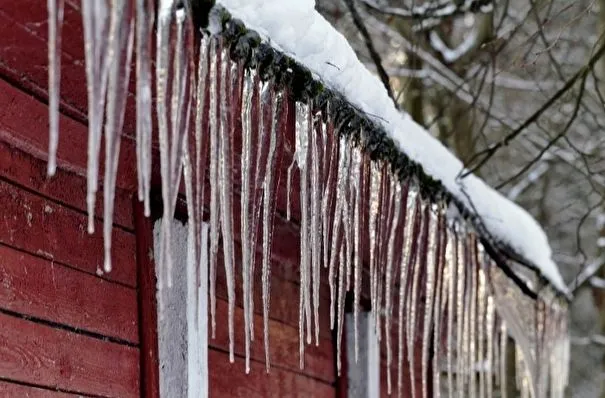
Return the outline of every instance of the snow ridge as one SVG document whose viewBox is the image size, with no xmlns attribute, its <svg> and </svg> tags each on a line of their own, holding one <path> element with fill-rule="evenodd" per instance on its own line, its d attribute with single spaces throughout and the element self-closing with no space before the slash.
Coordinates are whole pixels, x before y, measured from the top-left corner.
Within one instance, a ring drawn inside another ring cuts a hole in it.
<svg viewBox="0 0 605 398">
<path fill-rule="evenodd" d="M 397 110 L 380 82 L 358 59 L 345 37 L 334 29 L 314 8 L 314 0 L 218 0 L 235 18 L 241 19 L 250 29 L 254 29 L 266 40 L 311 70 L 317 77 L 331 88 L 345 96 L 351 103 L 370 115 L 375 116 L 375 122 L 380 124 L 391 137 L 402 152 L 412 160 L 422 165 L 427 174 L 440 181 L 451 194 L 468 209 L 473 209 L 487 231 L 493 238 L 509 247 L 537 268 L 546 279 L 560 292 L 568 294 L 568 290 L 552 258 L 552 253 L 545 232 L 527 211 L 507 199 L 476 176 L 470 175 L 463 179 L 458 178 L 464 165 L 436 139 L 408 115 Z"/>
</svg>

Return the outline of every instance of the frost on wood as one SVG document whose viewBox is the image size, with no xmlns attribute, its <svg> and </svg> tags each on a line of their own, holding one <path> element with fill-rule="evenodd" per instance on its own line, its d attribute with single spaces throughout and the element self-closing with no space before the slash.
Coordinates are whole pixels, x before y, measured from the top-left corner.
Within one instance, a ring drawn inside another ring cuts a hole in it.
<svg viewBox="0 0 605 398">
<path fill-rule="evenodd" d="M 235 58 L 221 35 L 201 35 L 194 29 L 187 3 L 160 0 L 156 11 L 149 0 L 139 0 L 135 3 L 116 1 L 82 1 L 89 108 L 88 206 L 91 230 L 99 176 L 101 134 L 105 134 L 104 217 L 106 271 L 110 271 L 111 228 L 119 152 L 133 51 L 136 46 L 136 115 L 138 198 L 149 215 L 153 149 L 151 133 L 157 133 L 163 212 L 157 260 L 160 293 L 182 269 L 173 269 L 172 224 L 182 181 L 187 203 L 189 255 L 196 263 L 196 272 L 187 272 L 200 290 L 194 297 L 201 312 L 209 298 L 212 338 L 216 328 L 216 284 L 221 265 L 224 269 L 228 306 L 225 326 L 228 330 L 230 361 L 235 361 L 235 333 L 243 333 L 244 371 L 250 372 L 254 340 L 254 314 L 263 315 L 262 342 L 267 373 L 270 369 L 271 264 L 278 193 L 286 192 L 286 218 L 299 227 L 300 243 L 299 338 L 300 366 L 304 368 L 306 346 L 320 343 L 321 311 L 329 312 L 335 335 L 337 370 L 341 371 L 341 352 L 351 352 L 358 358 L 358 313 L 366 306 L 385 355 L 387 392 L 413 397 L 444 396 L 490 397 L 514 379 L 522 395 L 536 397 L 562 397 L 567 380 L 568 349 L 566 304 L 549 289 L 542 289 L 536 298 L 527 296 L 488 255 L 472 226 L 446 219 L 447 204 L 424 197 L 416 179 L 395 174 L 389 163 L 373 160 L 361 145 L 368 133 L 363 126 L 346 126 L 331 102 L 320 106 L 307 96 L 295 101 L 282 82 Z M 49 173 L 54 170 L 58 125 L 60 35 L 63 2 L 49 0 L 49 34 L 50 130 Z M 347 307 L 352 311 L 353 351 L 342 347 Z M 201 264 L 204 211 L 208 211 L 208 268 Z M 243 304 L 244 330 L 235 330 L 236 298 Z M 515 375 L 507 375 L 509 350 L 515 350 Z M 321 283 L 328 285 L 331 303 L 322 307 Z M 536 286 L 539 281 L 522 275 L 524 284 Z M 151 47 L 153 33 L 157 34 L 154 63 Z M 255 291 L 260 291 L 260 309 L 255 309 Z"/>
</svg>

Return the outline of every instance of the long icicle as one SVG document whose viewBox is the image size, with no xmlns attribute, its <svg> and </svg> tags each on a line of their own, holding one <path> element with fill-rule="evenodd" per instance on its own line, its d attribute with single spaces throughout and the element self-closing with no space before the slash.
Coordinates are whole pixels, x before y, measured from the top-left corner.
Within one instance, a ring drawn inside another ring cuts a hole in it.
<svg viewBox="0 0 605 398">
<path fill-rule="evenodd" d="M 256 105 L 256 113 L 258 116 L 256 135 L 257 148 L 254 168 L 252 205 L 251 234 L 251 252 L 250 275 L 255 275 L 257 244 L 257 235 L 259 227 L 259 220 L 261 216 L 265 174 L 266 176 L 267 148 L 271 145 L 265 145 L 271 127 L 265 129 L 265 112 L 266 108 L 271 108 L 271 99 L 272 87 L 270 83 L 262 81 L 256 74 L 255 88 L 256 92 L 252 95 Z M 250 319 L 254 319 L 254 301 L 251 301 L 249 307 Z M 251 340 L 254 340 L 254 322 L 250 322 L 250 332 Z M 249 282 L 250 291 L 254 293 L 254 277 Z"/>
<path fill-rule="evenodd" d="M 228 49 L 222 49 L 221 54 L 220 92 L 219 97 L 220 109 L 219 113 L 220 121 L 219 146 L 219 198 L 221 210 L 221 229 L 224 265 L 226 278 L 228 302 L 229 357 L 230 362 L 234 363 L 234 332 L 235 292 L 234 268 L 233 226 L 232 207 L 232 174 L 231 131 L 229 123 L 230 119 L 229 115 L 231 103 L 231 98 L 228 94 L 229 76 L 228 72 L 230 67 Z"/>
<path fill-rule="evenodd" d="M 111 251 L 115 189 L 121 137 L 131 66 L 131 59 L 133 47 L 134 27 L 132 23 L 131 12 L 128 2 L 116 0 L 112 2 L 111 13 L 110 41 L 109 46 L 112 62 L 109 69 L 108 90 L 105 131 L 105 155 L 104 204 L 104 227 L 103 231 L 104 243 L 104 272 L 110 272 L 112 268 L 111 259 Z"/>
<path fill-rule="evenodd" d="M 418 306 L 417 302 L 420 288 L 420 277 L 423 270 L 422 265 L 426 265 L 426 255 L 430 221 L 429 215 L 430 209 L 428 203 L 422 202 L 421 205 L 422 209 L 421 211 L 422 219 L 421 223 L 422 227 L 418 239 L 418 247 L 413 269 L 413 277 L 411 285 L 410 293 L 407 298 L 408 319 L 407 324 L 407 332 L 408 364 L 410 369 L 411 389 L 411 394 L 412 398 L 416 398 L 416 390 L 414 381 L 415 377 L 415 343 L 417 328 L 417 318 Z"/>
<path fill-rule="evenodd" d="M 438 214 L 437 216 L 438 208 L 434 205 L 429 214 L 430 225 L 429 228 L 429 236 L 426 257 L 427 255 L 426 265 L 424 268 L 426 275 L 426 282 L 424 288 L 425 299 L 424 308 L 424 315 L 422 337 L 421 347 L 422 363 L 421 374 L 422 392 L 422 398 L 428 398 L 428 372 L 429 362 L 430 336 L 432 325 L 431 321 L 433 312 L 435 285 L 435 268 L 438 257 L 438 253 L 439 248 L 438 243 L 439 235 Z"/>
<path fill-rule="evenodd" d="M 353 204 L 353 243 L 354 247 L 353 252 L 353 281 L 353 307 L 354 329 L 354 352 L 355 360 L 357 363 L 359 354 L 358 329 L 358 324 L 363 266 L 361 234 L 361 228 L 363 224 L 362 215 L 363 180 L 365 165 L 363 154 L 360 148 L 353 148 L 351 174 L 352 187 L 354 191 Z"/>
<path fill-rule="evenodd" d="M 372 163 L 370 178 L 371 178 L 370 185 L 369 220 L 368 224 L 369 228 L 369 240 L 370 262 L 371 301 L 372 311 L 374 315 L 375 325 L 380 312 L 380 308 L 378 308 L 377 289 L 377 249 L 379 212 L 381 199 L 380 195 L 382 182 L 382 175 L 381 166 L 375 162 Z"/>
<path fill-rule="evenodd" d="M 82 11 L 85 41 L 85 56 L 88 102 L 88 125 L 89 129 L 88 142 L 87 185 L 88 233 L 94 233 L 94 218 L 98 180 L 99 158 L 104 109 L 106 96 L 107 72 L 109 60 L 107 53 L 107 41 L 109 25 L 109 14 L 106 1 L 85 0 L 82 3 Z"/>
<path fill-rule="evenodd" d="M 391 196 L 390 201 L 394 209 L 393 217 L 390 222 L 389 231 L 389 238 L 387 242 L 387 252 L 385 278 L 385 329 L 387 364 L 387 392 L 390 396 L 392 388 L 391 383 L 392 349 L 392 335 L 391 330 L 392 316 L 392 300 L 393 296 L 392 292 L 393 274 L 395 252 L 395 241 L 397 237 L 397 230 L 399 223 L 402 189 L 401 185 L 395 176 L 389 173 L 389 180 L 391 186 L 390 193 Z"/>
<path fill-rule="evenodd" d="M 56 171 L 56 159 L 59 137 L 59 117 L 60 95 L 61 65 L 61 33 L 64 16 L 64 0 L 47 0 L 48 20 L 48 80 L 49 102 L 49 142 L 47 174 L 52 177 Z"/>
<path fill-rule="evenodd" d="M 144 202 L 144 216 L 150 216 L 151 163 L 152 153 L 152 95 L 151 88 L 152 84 L 151 71 L 151 37 L 154 20 L 154 8 L 149 0 L 136 0 L 136 50 L 137 54 L 136 65 L 136 139 L 138 186 L 138 200 Z"/>
<path fill-rule="evenodd" d="M 320 138 L 316 127 L 319 123 L 314 116 L 310 128 L 310 137 L 309 141 L 310 147 L 311 168 L 310 189 L 310 199 L 309 203 L 311 215 L 310 226 L 311 254 L 312 280 L 312 290 L 315 345 L 319 347 L 319 308 L 320 298 L 319 294 L 320 290 L 321 250 L 321 236 L 322 236 L 320 219 L 321 205 L 321 198 L 320 194 L 321 190 L 320 179 L 320 153 L 319 149 L 320 143 Z M 321 114 L 318 114 L 317 120 L 321 118 Z"/>
<path fill-rule="evenodd" d="M 273 219 L 275 211 L 275 193 L 277 182 L 275 179 L 275 171 L 279 165 L 278 149 L 280 132 L 278 131 L 282 118 L 286 116 L 285 107 L 283 103 L 284 99 L 284 95 L 281 91 L 277 92 L 273 92 L 271 107 L 272 112 L 271 123 L 271 127 L 268 152 L 263 187 L 263 213 L 262 217 L 263 235 L 262 283 L 264 339 L 266 368 L 269 373 L 270 363 L 269 328 L 270 290 L 271 264 L 271 252 L 273 225 Z"/>
<path fill-rule="evenodd" d="M 412 267 L 412 263 L 415 258 L 415 249 L 418 233 L 419 217 L 416 188 L 413 185 L 408 188 L 406 207 L 406 214 L 403 238 L 404 245 L 400 265 L 400 269 L 398 313 L 397 319 L 398 323 L 398 346 L 397 383 L 399 397 L 401 393 L 403 386 L 403 380 L 404 340 L 404 322 L 408 316 L 405 312 L 406 294 L 409 272 Z M 408 334 L 410 330 L 405 330 Z"/>
<path fill-rule="evenodd" d="M 209 148 L 208 135 L 203 128 L 208 128 L 207 124 L 204 126 L 206 107 L 206 95 L 208 68 L 209 39 L 207 35 L 203 35 L 200 42 L 200 49 L 198 59 L 198 65 L 197 80 L 193 80 L 193 84 L 196 89 L 191 91 L 196 93 L 194 131 L 194 144 L 195 150 L 193 164 L 194 169 L 192 170 L 194 181 L 193 185 L 194 193 L 194 198 L 193 215 L 197 222 L 197 228 L 195 232 L 195 237 L 198 247 L 198 257 L 195 258 L 199 265 L 196 268 L 196 285 L 199 290 L 196 296 L 196 309 L 201 304 L 199 295 L 204 294 L 207 299 L 208 295 L 208 289 L 201 290 L 203 285 L 207 286 L 208 275 L 204 281 L 202 274 L 205 268 L 207 274 L 207 262 L 202 264 L 200 255 L 202 250 L 202 235 L 205 227 L 202 222 L 205 190 L 205 182 L 207 158 Z M 207 313 L 207 304 L 203 309 Z M 197 317 L 200 311 L 195 311 Z M 199 323 L 196 317 L 196 325 Z"/>
<path fill-rule="evenodd" d="M 457 263 L 458 259 L 457 242 L 455 232 L 448 234 L 448 242 L 446 255 L 447 263 L 447 272 L 448 276 L 447 283 L 447 291 L 448 295 L 447 302 L 447 319 L 446 334 L 447 338 L 446 351 L 448 397 L 453 398 L 455 393 L 454 380 L 454 331 L 454 323 L 456 306 L 455 306 L 457 271 Z"/>
<path fill-rule="evenodd" d="M 210 189 L 210 267 L 209 271 L 210 283 L 210 302 L 211 324 L 211 335 L 214 340 L 216 334 L 216 279 L 219 244 L 220 222 L 219 187 L 219 125 L 217 108 L 218 88 L 218 70 L 217 52 L 218 42 L 215 38 L 211 38 L 210 48 L 209 88 L 209 119 L 210 141 L 210 165 L 209 169 Z"/>
<path fill-rule="evenodd" d="M 250 372 L 250 329 L 251 315 L 249 307 L 252 297 L 250 290 L 250 270 L 251 256 L 256 254 L 251 252 L 250 217 L 250 177 L 252 145 L 252 117 L 251 112 L 252 98 L 254 86 L 254 70 L 246 70 L 244 77 L 242 99 L 242 144 L 241 167 L 241 179 L 242 185 L 240 198 L 242 263 L 242 284 L 245 328 L 244 335 L 245 341 L 246 373 Z"/>
</svg>

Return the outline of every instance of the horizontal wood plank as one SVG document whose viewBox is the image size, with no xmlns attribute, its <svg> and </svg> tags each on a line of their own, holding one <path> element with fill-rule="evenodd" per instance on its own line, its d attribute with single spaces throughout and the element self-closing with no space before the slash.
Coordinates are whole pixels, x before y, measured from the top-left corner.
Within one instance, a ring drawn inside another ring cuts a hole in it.
<svg viewBox="0 0 605 398">
<path fill-rule="evenodd" d="M 0 243 L 80 269 L 92 274 L 100 273 L 103 266 L 103 254 L 102 223 L 96 222 L 96 232 L 92 235 L 87 234 L 87 217 L 83 214 L 28 192 L 0 180 L 0 200 L 3 210 L 0 214 Z M 121 282 L 130 286 L 136 286 L 136 265 L 135 238 L 133 234 L 114 227 L 112 257 L 114 270 L 110 273 L 103 276 L 108 279 Z"/>
<path fill-rule="evenodd" d="M 136 290 L 104 280 L 88 274 L 0 245 L 0 308 L 80 329 L 136 343 L 138 342 L 137 307 Z"/>
<path fill-rule="evenodd" d="M 67 205 L 85 212 L 86 208 L 86 180 L 83 176 L 57 168 L 57 173 L 52 178 L 48 178 L 46 172 L 47 163 L 0 140 L 0 176 L 17 184 L 36 192 L 54 201 Z M 134 230 L 131 206 L 131 193 L 117 188 L 114 204 L 114 224 L 130 230 Z M 96 204 L 96 214 L 99 218 L 103 213 L 103 199 L 101 194 Z"/>
<path fill-rule="evenodd" d="M 23 382 L 64 390 L 111 397 L 139 397 L 139 353 L 138 349 L 105 341 L 58 329 L 2 314 L 0 314 L 0 377 Z"/>
<path fill-rule="evenodd" d="M 252 398 L 264 398 L 269 397 L 292 398 L 298 397 L 303 398 L 320 397 L 324 398 L 335 397 L 335 388 L 328 384 L 296 373 L 278 369 L 272 369 L 270 373 L 266 375 L 263 364 L 252 363 L 251 373 L 246 375 L 239 366 L 234 366 L 229 363 L 228 354 L 214 350 L 209 350 L 210 381 L 210 397 Z"/>
<path fill-rule="evenodd" d="M 286 326 L 282 323 L 270 320 L 269 325 L 270 362 L 272 366 L 284 367 L 295 373 L 312 376 L 330 383 L 335 382 L 334 352 L 331 339 L 320 338 L 320 345 L 315 347 L 315 343 L 305 346 L 305 369 L 299 369 L 299 344 L 298 327 Z M 217 303 L 217 325 L 216 338 L 209 341 L 210 346 L 227 351 L 229 346 L 227 322 L 228 306 L 227 302 L 219 299 Z M 234 320 L 235 328 L 235 353 L 241 357 L 236 359 L 235 367 L 244 372 L 244 316 L 242 308 L 236 307 Z M 263 336 L 263 317 L 256 314 L 254 318 L 255 334 L 255 339 L 251 344 L 251 358 L 262 364 L 262 368 L 257 371 L 264 372 L 264 364 L 265 358 Z"/>
<path fill-rule="evenodd" d="M 75 398 L 83 395 L 61 392 L 14 383 L 4 381 L 0 381 L 0 397 L 7 398 L 19 397 L 28 398 Z"/>
</svg>

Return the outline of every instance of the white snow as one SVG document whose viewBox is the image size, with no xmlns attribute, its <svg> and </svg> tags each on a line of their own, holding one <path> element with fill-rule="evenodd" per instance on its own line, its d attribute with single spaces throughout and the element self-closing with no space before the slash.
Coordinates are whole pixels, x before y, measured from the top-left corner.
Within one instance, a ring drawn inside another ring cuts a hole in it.
<svg viewBox="0 0 605 398">
<path fill-rule="evenodd" d="M 456 179 L 464 165 L 421 126 L 414 122 L 409 115 L 399 112 L 394 106 L 378 78 L 368 71 L 358 59 L 345 37 L 335 30 L 315 9 L 313 0 L 219 0 L 221 4 L 236 18 L 240 19 L 250 28 L 255 30 L 277 48 L 282 50 L 307 67 L 329 86 L 347 97 L 350 102 L 370 115 L 376 115 L 376 122 L 380 123 L 409 158 L 423 165 L 425 172 L 442 182 L 451 193 L 469 209 L 474 209 L 489 233 L 497 240 L 505 243 L 527 260 L 536 266 L 555 288 L 564 293 L 568 291 L 552 258 L 552 252 L 545 233 L 534 219 L 525 210 L 505 198 L 478 178 L 471 175 L 462 180 Z"/>
</svg>

